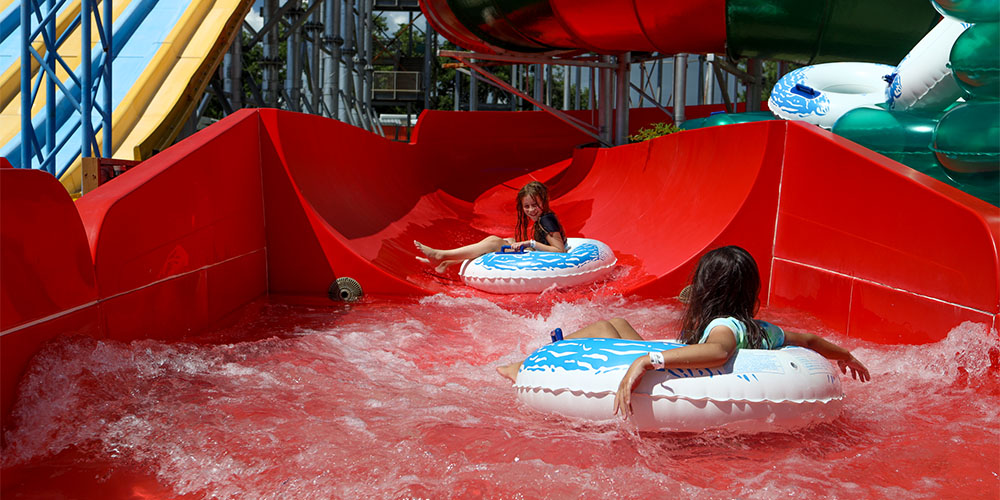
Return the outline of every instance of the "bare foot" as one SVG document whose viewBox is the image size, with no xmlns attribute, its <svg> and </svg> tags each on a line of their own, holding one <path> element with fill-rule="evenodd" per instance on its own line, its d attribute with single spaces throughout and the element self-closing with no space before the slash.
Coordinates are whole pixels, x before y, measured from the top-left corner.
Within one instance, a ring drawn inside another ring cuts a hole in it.
<svg viewBox="0 0 1000 500">
<path fill-rule="evenodd" d="M 415 240 L 413 242 L 415 247 L 429 259 L 433 261 L 438 261 L 442 260 L 441 251 L 422 244 Z"/>
<path fill-rule="evenodd" d="M 435 272 L 443 275 L 447 268 L 456 263 L 461 261 L 446 260 L 444 261 L 440 261 L 435 268 Z M 416 260 L 423 263 L 431 265 L 431 261 L 427 258 L 423 257 L 416 257 Z"/>
<path fill-rule="evenodd" d="M 496 367 L 496 370 L 500 375 L 508 379 L 513 383 L 517 382 L 516 381 L 517 374 L 522 363 L 514 363 Z"/>
<path fill-rule="evenodd" d="M 426 256 L 426 260 L 419 257 L 416 260 L 427 263 L 435 268 L 435 271 L 442 272 L 449 266 L 445 264 L 442 268 L 443 260 L 443 252 L 439 250 L 429 247 L 415 240 L 413 242 L 415 247 Z"/>
</svg>

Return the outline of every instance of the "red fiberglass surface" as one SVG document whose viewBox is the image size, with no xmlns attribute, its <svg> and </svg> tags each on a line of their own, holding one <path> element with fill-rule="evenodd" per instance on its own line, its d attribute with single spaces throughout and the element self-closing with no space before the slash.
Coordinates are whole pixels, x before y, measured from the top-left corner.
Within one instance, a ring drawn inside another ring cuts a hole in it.
<svg viewBox="0 0 1000 500">
<path fill-rule="evenodd" d="M 651 141 L 608 149 L 572 148 L 581 137 L 564 136 L 564 161 L 540 162 L 539 127 L 520 123 L 510 137 L 471 139 L 463 124 L 428 123 L 413 144 L 392 144 L 336 123 L 287 113 L 263 114 L 265 129 L 275 147 L 275 163 L 292 183 L 289 191 L 305 201 L 303 212 L 319 241 L 315 264 L 289 257 L 301 254 L 300 238 L 280 233 L 290 218 L 269 226 L 269 267 L 272 293 L 290 289 L 319 295 L 335 276 L 353 276 L 371 293 L 477 293 L 462 286 L 454 269 L 440 276 L 414 260 L 413 239 L 439 249 L 468 244 L 491 234 L 512 235 L 516 191 L 531 178 L 550 184 L 552 205 L 570 234 L 609 241 L 621 263 L 599 292 L 671 298 L 682 288 L 697 258 L 711 247 L 738 243 L 756 255 L 764 277 L 764 299 L 793 307 L 808 303 L 810 311 L 838 330 L 891 342 L 940 340 L 941 330 L 968 320 L 993 324 L 1000 296 L 997 250 L 998 209 L 823 131 L 802 124 L 776 121 L 688 131 Z M 325 141 L 312 141 L 305 129 L 353 146 L 328 155 Z M 479 118 L 482 130 L 496 130 L 501 114 Z M 284 205 L 274 198 L 267 206 Z"/>
<path fill-rule="evenodd" d="M 477 196 L 456 180 L 468 166 L 448 158 L 462 154 L 460 141 L 428 158 L 421 145 L 394 144 L 384 148 L 360 146 L 366 157 L 354 159 L 349 151 L 335 157 L 326 155 L 324 145 L 298 133 L 297 115 L 277 114 L 272 131 L 291 179 L 307 201 L 311 223 L 324 226 L 334 241 L 322 242 L 337 275 L 354 277 L 374 293 L 454 290 L 458 277 L 454 270 L 439 276 L 415 260 L 414 239 L 438 249 L 474 242 L 490 234 L 513 234 L 515 192 L 530 179 L 538 179 L 551 185 L 553 207 L 569 233 L 611 242 L 622 264 L 606 287 L 610 293 L 674 296 L 681 289 L 694 259 L 708 247 L 738 242 L 760 256 L 769 254 L 773 236 L 784 126 L 764 126 L 693 134 L 605 150 L 582 148 L 570 159 L 510 179 L 514 169 L 501 170 L 505 162 L 485 157 L 475 162 L 483 176 L 494 176 L 494 185 Z M 323 133 L 333 122 L 317 120 L 308 126 Z M 732 182 L 716 182 L 723 170 Z M 715 148 L 716 141 L 728 142 L 733 147 Z M 361 259 L 360 264 L 345 264 L 345 251 L 348 259 Z M 332 126 L 330 134 L 351 132 Z M 346 140 L 375 141 L 361 136 Z M 321 292 L 329 281 L 318 283 Z M 762 260 L 766 273 L 769 259 Z M 364 168 L 352 168 L 363 161 Z"/>
<path fill-rule="evenodd" d="M 781 121 L 699 129 L 616 149 L 573 149 L 587 140 L 527 114 L 436 114 L 423 123 L 413 144 L 392 143 L 342 124 L 305 115 L 265 110 L 241 113 L 163 153 L 78 203 L 95 260 L 95 279 L 85 272 L 77 301 L 97 298 L 101 321 L 73 326 L 27 363 L 4 435 L 2 497 L 192 498 L 458 498 L 781 497 L 928 498 L 946 496 L 996 498 L 1000 352 L 996 334 L 998 210 L 822 131 Z M 874 372 L 870 385 L 845 380 L 846 412 L 830 426 L 747 435 L 637 433 L 625 423 L 569 421 L 518 405 L 508 384 L 492 371 L 496 365 L 517 360 L 544 342 L 551 327 L 570 330 L 600 318 L 625 316 L 649 337 L 670 338 L 681 312 L 674 297 L 702 252 L 722 244 L 742 244 L 756 256 L 765 279 L 763 317 L 793 329 L 820 332 L 854 351 Z M 494 296 L 463 288 L 452 271 L 440 276 L 414 260 L 413 239 L 440 246 L 511 232 L 514 194 L 528 178 L 546 181 L 567 232 L 607 241 L 620 259 L 612 278 L 594 285 L 527 296 Z M 324 297 L 329 282 L 339 276 L 357 277 L 369 294 L 356 304 L 331 303 Z M 42 317 L 37 326 L 4 328 L 4 365 L 11 361 L 6 342 L 56 325 Z M 82 237 L 61 200 L 51 215 Z M 87 245 L 77 240 L 64 251 L 73 256 Z M 263 290 L 272 295 L 243 307 Z"/>
</svg>

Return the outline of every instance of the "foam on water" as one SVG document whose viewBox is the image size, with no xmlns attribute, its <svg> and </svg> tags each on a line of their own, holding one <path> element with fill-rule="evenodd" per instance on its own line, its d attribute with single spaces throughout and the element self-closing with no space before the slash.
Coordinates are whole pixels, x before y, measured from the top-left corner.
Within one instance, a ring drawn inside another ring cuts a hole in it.
<svg viewBox="0 0 1000 500">
<path fill-rule="evenodd" d="M 224 498 L 444 498 L 455 497 L 522 498 L 619 497 L 756 498 L 795 496 L 870 498 L 998 497 L 997 463 L 1000 344 L 995 333 L 973 323 L 958 326 L 941 342 L 920 346 L 882 346 L 822 332 L 850 349 L 872 369 L 871 384 L 845 380 L 846 407 L 839 421 L 793 432 L 744 435 L 638 433 L 622 422 L 583 422 L 537 413 L 517 403 L 509 383 L 494 372 L 497 365 L 518 360 L 548 340 L 548 331 L 559 326 L 567 333 L 597 319 L 626 316 L 644 336 L 670 338 L 681 314 L 676 304 L 608 298 L 498 305 L 484 298 L 438 295 L 415 301 L 361 303 L 347 308 L 270 304 L 256 305 L 239 324 L 214 334 L 228 343 L 114 342 L 72 337 L 48 344 L 34 360 L 22 384 L 3 456 L 4 468 L 41 461 L 71 447 L 114 468 L 137 467 L 154 475 L 175 493 Z M 794 312 L 765 311 L 762 317 L 792 329 L 816 328 Z"/>
</svg>

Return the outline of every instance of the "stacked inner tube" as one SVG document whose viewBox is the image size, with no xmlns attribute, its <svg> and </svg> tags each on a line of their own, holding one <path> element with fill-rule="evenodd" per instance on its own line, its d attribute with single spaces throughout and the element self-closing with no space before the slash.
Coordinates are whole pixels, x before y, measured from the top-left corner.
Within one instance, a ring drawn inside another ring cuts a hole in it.
<svg viewBox="0 0 1000 500">
<path fill-rule="evenodd" d="M 809 78 L 810 72 L 821 71 L 829 80 L 847 71 L 834 71 L 833 65 L 819 65 L 802 68 L 785 76 L 772 91 L 769 107 L 776 115 L 788 119 L 805 119 L 884 155 L 996 205 L 1000 205 L 1000 33 L 1000 0 L 958 0 L 931 2 L 944 17 L 898 64 L 884 75 L 884 96 L 851 106 L 846 96 L 829 90 L 846 88 L 836 82 L 819 82 Z M 872 77 L 857 77 L 855 94 L 873 85 Z M 837 117 L 835 105 L 821 106 L 819 96 L 824 95 L 841 103 Z M 817 117 L 804 117 L 807 110 Z M 819 95 L 809 96 L 810 90 Z"/>
</svg>

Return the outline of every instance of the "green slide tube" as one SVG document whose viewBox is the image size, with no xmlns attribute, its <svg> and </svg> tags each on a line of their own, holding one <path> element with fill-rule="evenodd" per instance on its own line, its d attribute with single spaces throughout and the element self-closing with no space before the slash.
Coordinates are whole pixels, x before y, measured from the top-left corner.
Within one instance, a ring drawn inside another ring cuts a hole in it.
<svg viewBox="0 0 1000 500">
<path fill-rule="evenodd" d="M 748 57 L 784 60 L 807 64 L 840 61 L 875 62 L 896 65 L 909 51 L 939 20 L 939 15 L 928 0 L 887 0 L 869 1 L 823 0 L 806 2 L 801 0 L 727 0 L 726 8 L 727 44 L 729 55 L 735 58 Z"/>
</svg>

